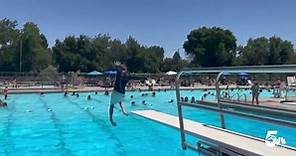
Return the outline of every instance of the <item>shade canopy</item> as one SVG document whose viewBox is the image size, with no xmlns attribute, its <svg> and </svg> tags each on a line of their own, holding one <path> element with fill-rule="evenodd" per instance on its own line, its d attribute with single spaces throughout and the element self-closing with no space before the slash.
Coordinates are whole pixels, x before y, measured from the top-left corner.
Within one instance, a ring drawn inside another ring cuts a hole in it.
<svg viewBox="0 0 296 156">
<path fill-rule="evenodd" d="M 103 72 L 107 75 L 116 75 L 117 73 L 117 71 L 114 71 L 111 70 Z"/>
<path fill-rule="evenodd" d="M 176 75 L 178 73 L 174 71 L 169 71 L 165 73 L 167 74 L 165 75 Z"/>
<path fill-rule="evenodd" d="M 249 76 L 249 74 L 245 72 L 241 72 L 240 74 L 239 72 L 239 76 L 244 76 L 242 77 L 246 76 Z"/>
<path fill-rule="evenodd" d="M 104 74 L 95 70 L 94 71 L 87 73 L 87 75 L 92 76 L 97 76 L 102 75 Z"/>
</svg>

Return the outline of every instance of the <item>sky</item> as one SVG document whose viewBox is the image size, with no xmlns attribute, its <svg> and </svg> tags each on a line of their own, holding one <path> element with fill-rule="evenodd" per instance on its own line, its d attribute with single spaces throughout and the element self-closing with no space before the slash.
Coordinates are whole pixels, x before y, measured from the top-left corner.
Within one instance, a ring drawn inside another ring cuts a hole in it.
<svg viewBox="0 0 296 156">
<path fill-rule="evenodd" d="M 249 38 L 278 36 L 291 42 L 296 45 L 296 0 L 0 0 L 0 19 L 5 18 L 13 19 L 18 21 L 20 27 L 26 22 L 33 22 L 37 24 L 41 31 L 46 36 L 50 46 L 54 45 L 56 39 L 62 40 L 69 35 L 77 35 L 84 34 L 92 37 L 100 33 L 107 33 L 113 38 L 119 39 L 124 42 L 130 35 L 136 38 L 140 43 L 148 46 L 155 45 L 162 46 L 165 50 L 165 56 L 171 57 L 176 50 L 180 49 L 184 56 L 183 44 L 191 30 L 204 26 L 211 27 L 216 26 L 231 30 L 237 39 L 237 44 L 244 46 Z"/>
</svg>

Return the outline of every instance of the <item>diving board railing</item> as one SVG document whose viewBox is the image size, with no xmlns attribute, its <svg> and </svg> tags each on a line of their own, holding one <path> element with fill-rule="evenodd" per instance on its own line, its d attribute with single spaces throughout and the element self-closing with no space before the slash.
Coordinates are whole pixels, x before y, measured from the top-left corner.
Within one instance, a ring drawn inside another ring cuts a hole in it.
<svg viewBox="0 0 296 156">
<path fill-rule="evenodd" d="M 176 93 L 178 113 L 179 124 L 181 139 L 182 149 L 186 149 L 187 147 L 192 149 L 190 145 L 186 141 L 184 123 L 183 115 L 182 106 L 186 106 L 206 109 L 214 111 L 220 112 L 221 128 L 225 128 L 224 114 L 230 114 L 238 116 L 244 117 L 275 124 L 296 128 L 296 123 L 284 120 L 275 119 L 261 116 L 253 115 L 245 113 L 233 111 L 222 109 L 221 104 L 221 100 L 222 100 L 220 92 L 221 92 L 220 87 L 220 80 L 222 76 L 225 72 L 232 74 L 238 74 L 242 72 L 253 74 L 292 74 L 296 74 L 296 65 L 270 65 L 268 66 L 247 66 L 225 67 L 220 67 L 198 68 L 190 68 L 184 69 L 178 72 L 175 83 L 176 87 Z M 215 82 L 216 95 L 217 103 L 217 107 L 196 105 L 181 101 L 180 88 L 180 79 L 183 75 L 187 75 L 189 74 L 193 75 L 212 74 L 217 74 Z"/>
</svg>

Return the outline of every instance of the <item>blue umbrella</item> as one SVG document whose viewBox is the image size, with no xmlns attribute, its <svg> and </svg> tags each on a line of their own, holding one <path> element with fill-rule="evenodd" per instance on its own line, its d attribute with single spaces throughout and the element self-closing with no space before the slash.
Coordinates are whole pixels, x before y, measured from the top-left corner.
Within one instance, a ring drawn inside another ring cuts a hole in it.
<svg viewBox="0 0 296 156">
<path fill-rule="evenodd" d="M 95 70 L 94 71 L 87 73 L 87 75 L 92 76 L 97 76 L 102 75 L 104 74 Z"/>
<path fill-rule="evenodd" d="M 239 76 L 245 77 L 249 76 L 249 74 L 244 72 L 241 72 L 240 74 L 239 72 Z"/>
<path fill-rule="evenodd" d="M 113 76 L 117 74 L 117 71 L 115 71 L 109 70 L 111 71 L 106 71 L 104 72 L 106 76 L 107 75 Z"/>
</svg>

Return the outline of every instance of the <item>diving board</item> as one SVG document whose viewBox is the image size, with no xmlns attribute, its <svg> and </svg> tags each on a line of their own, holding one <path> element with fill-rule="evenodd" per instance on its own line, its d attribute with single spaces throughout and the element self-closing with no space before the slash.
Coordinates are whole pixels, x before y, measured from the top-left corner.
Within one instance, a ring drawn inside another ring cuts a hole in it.
<svg viewBox="0 0 296 156">
<path fill-rule="evenodd" d="M 276 147 L 270 147 L 266 145 L 263 139 L 256 138 L 233 132 L 230 131 L 220 130 L 219 129 L 203 125 L 203 124 L 192 121 L 193 120 L 184 119 L 184 129 L 186 133 L 193 135 L 201 139 L 212 143 L 218 145 L 221 151 L 233 151 L 239 155 L 256 155 L 279 156 L 296 156 L 296 150 L 291 149 L 286 147 L 274 146 Z M 139 111 L 132 111 L 132 113 L 151 120 L 179 129 L 179 121 L 178 117 L 164 113 L 153 110 L 141 110 Z"/>
</svg>

